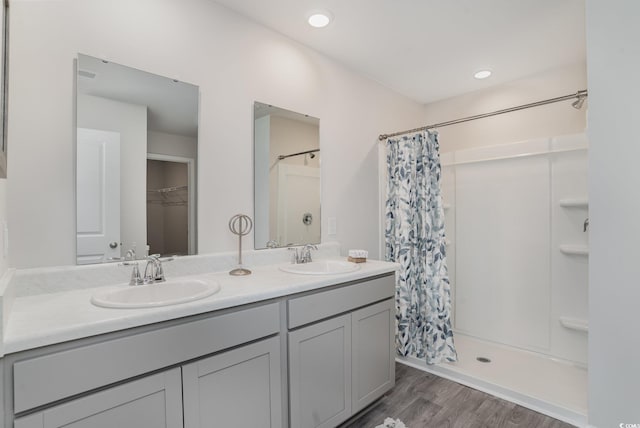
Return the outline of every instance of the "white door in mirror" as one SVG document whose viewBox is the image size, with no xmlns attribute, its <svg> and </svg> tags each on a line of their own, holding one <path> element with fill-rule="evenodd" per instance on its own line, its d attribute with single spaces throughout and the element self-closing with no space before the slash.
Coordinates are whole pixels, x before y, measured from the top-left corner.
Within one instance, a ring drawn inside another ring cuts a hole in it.
<svg viewBox="0 0 640 428">
<path fill-rule="evenodd" d="M 119 246 L 120 240 L 120 133 L 93 129 L 77 128 L 77 185 L 76 189 L 77 199 L 77 264 L 84 264 L 105 262 L 110 258 L 120 257 L 121 253 Z"/>
<path fill-rule="evenodd" d="M 172 305 L 195 301 L 211 296 L 221 290 L 218 282 L 212 280 L 194 279 L 171 280 L 167 282 L 136 286 L 125 286 L 99 291 L 91 297 L 91 303 L 97 306 L 108 308 L 146 308 Z"/>
</svg>

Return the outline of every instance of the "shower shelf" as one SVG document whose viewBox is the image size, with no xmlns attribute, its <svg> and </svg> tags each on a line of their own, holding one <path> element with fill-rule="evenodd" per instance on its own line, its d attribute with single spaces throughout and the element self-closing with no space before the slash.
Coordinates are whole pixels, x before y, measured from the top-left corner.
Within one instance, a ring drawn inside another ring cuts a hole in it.
<svg viewBox="0 0 640 428">
<path fill-rule="evenodd" d="M 561 252 L 565 254 L 570 255 L 588 256 L 589 254 L 589 249 L 587 245 L 560 245 L 559 248 Z"/>
<path fill-rule="evenodd" d="M 560 199 L 559 204 L 561 207 L 568 208 L 588 208 L 589 204 L 587 198 L 567 198 L 563 199 Z"/>
<path fill-rule="evenodd" d="M 563 327 L 570 329 L 584 332 L 588 332 L 588 321 L 586 320 L 579 319 L 567 317 L 560 317 L 560 322 Z"/>
</svg>

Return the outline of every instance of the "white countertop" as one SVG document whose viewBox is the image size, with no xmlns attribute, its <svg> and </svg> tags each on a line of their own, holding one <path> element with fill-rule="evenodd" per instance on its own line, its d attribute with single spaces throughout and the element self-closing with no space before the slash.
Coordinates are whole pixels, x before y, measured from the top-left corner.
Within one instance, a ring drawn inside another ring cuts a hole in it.
<svg viewBox="0 0 640 428">
<path fill-rule="evenodd" d="M 305 275 L 286 273 L 278 269 L 279 264 L 252 267 L 252 275 L 239 277 L 230 276 L 227 271 L 202 274 L 194 276 L 212 278 L 221 285 L 221 291 L 207 298 L 192 302 L 169 306 L 139 309 L 118 309 L 97 307 L 90 303 L 91 296 L 96 292 L 97 288 L 86 288 L 47 294 L 29 295 L 15 298 L 4 333 L 4 355 L 44 346 L 188 316 L 271 299 L 395 271 L 398 267 L 397 263 L 370 261 L 359 265 L 361 269 L 349 273 L 333 275 Z"/>
</svg>

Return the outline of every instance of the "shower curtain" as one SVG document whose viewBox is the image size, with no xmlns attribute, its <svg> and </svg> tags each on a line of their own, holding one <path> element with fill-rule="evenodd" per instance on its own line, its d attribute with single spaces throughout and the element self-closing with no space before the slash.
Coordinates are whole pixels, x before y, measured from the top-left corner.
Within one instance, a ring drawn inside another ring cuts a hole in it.
<svg viewBox="0 0 640 428">
<path fill-rule="evenodd" d="M 386 205 L 385 228 L 385 255 L 387 260 L 400 263 L 401 267 L 397 277 L 396 296 L 396 318 L 397 324 L 396 347 L 399 355 L 426 359 L 427 365 L 457 360 L 450 320 L 451 305 L 450 288 L 447 270 L 443 204 L 440 187 L 441 171 L 437 133 L 424 131 L 416 134 L 402 136 L 387 141 L 388 195 Z"/>
</svg>

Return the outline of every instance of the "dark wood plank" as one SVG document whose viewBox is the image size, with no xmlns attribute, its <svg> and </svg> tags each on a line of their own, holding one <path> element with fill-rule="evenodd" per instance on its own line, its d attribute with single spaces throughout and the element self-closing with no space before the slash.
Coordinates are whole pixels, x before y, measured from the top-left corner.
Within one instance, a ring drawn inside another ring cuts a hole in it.
<svg viewBox="0 0 640 428">
<path fill-rule="evenodd" d="M 445 379 L 402 364 L 396 364 L 396 385 L 391 391 L 371 406 L 342 425 L 341 428 L 373 428 L 382 424 L 386 418 L 400 419 L 409 428 L 571 428 L 571 425 L 525 408 L 510 402 Z"/>
</svg>

